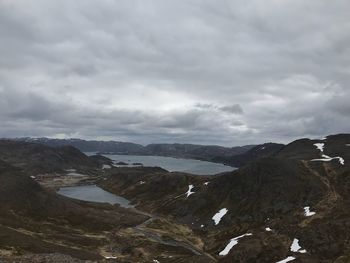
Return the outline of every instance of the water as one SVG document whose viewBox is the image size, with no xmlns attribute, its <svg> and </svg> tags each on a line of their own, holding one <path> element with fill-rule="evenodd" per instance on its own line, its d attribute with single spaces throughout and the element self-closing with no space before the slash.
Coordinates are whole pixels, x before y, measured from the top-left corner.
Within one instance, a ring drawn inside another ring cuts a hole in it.
<svg viewBox="0 0 350 263">
<path fill-rule="evenodd" d="M 59 189 L 58 193 L 64 196 L 81 200 L 88 201 L 105 203 L 116 204 L 120 204 L 120 206 L 128 208 L 132 206 L 128 200 L 120 196 L 112 194 L 95 185 L 84 185 L 86 186 L 81 186 L 63 187 Z"/>
<path fill-rule="evenodd" d="M 130 167 L 134 163 L 141 163 L 145 166 L 151 166 L 149 167 L 157 166 L 165 169 L 172 172 L 175 171 L 180 172 L 184 172 L 199 175 L 211 175 L 235 170 L 236 168 L 229 166 L 223 164 L 197 160 L 191 159 L 185 159 L 168 157 L 156 156 L 148 156 L 126 155 L 113 155 L 108 154 L 104 155 L 116 162 L 124 162 L 129 164 Z"/>
</svg>

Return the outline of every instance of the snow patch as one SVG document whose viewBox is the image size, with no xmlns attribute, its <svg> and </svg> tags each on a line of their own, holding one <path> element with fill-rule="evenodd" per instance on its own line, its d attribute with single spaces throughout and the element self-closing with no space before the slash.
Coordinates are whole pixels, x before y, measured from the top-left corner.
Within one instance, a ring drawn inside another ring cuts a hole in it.
<svg viewBox="0 0 350 263">
<path fill-rule="evenodd" d="M 331 157 L 327 155 L 323 154 L 324 150 L 324 143 L 316 143 L 313 145 L 317 147 L 316 148 L 322 152 L 322 158 L 317 159 L 313 159 L 310 161 L 320 161 L 327 162 L 331 161 L 335 159 L 339 159 L 338 160 L 341 165 L 343 165 L 345 164 L 345 160 L 341 157 L 337 156 L 338 157 Z"/>
<path fill-rule="evenodd" d="M 117 259 L 117 257 L 113 256 L 104 256 L 105 259 Z"/>
<path fill-rule="evenodd" d="M 204 185 L 206 185 L 206 186 L 211 182 L 205 182 Z"/>
<path fill-rule="evenodd" d="M 301 249 L 300 245 L 299 244 L 299 240 L 295 238 L 294 238 L 293 242 L 290 248 L 291 253 L 292 252 L 305 253 L 306 253 L 306 250 L 305 249 Z"/>
<path fill-rule="evenodd" d="M 111 169 L 112 168 L 111 165 L 103 164 L 102 169 Z"/>
<path fill-rule="evenodd" d="M 69 176 L 82 177 L 86 175 L 84 175 L 79 173 L 73 172 L 71 172 L 66 175 Z"/>
<path fill-rule="evenodd" d="M 238 244 L 238 240 L 246 236 L 250 236 L 253 234 L 251 233 L 247 233 L 242 235 L 231 239 L 230 241 L 224 249 L 225 250 L 223 250 L 218 254 L 221 256 L 226 256 L 234 246 Z"/>
<path fill-rule="evenodd" d="M 30 178 L 35 179 L 37 178 L 34 176 L 30 176 Z"/>
<path fill-rule="evenodd" d="M 145 184 L 145 181 L 140 181 L 139 183 L 140 185 Z"/>
<path fill-rule="evenodd" d="M 322 157 L 324 158 L 317 159 L 313 159 L 310 161 L 320 161 L 327 162 L 331 161 L 335 159 L 339 159 L 338 160 L 341 165 L 344 165 L 345 164 L 345 160 L 341 157 L 330 157 L 326 155 L 323 154 Z"/>
<path fill-rule="evenodd" d="M 295 260 L 296 258 L 292 256 L 291 256 L 287 257 L 287 258 L 277 262 L 275 263 L 285 263 Z"/>
<path fill-rule="evenodd" d="M 264 229 L 268 232 L 271 232 L 273 230 L 271 228 L 267 227 Z"/>
<path fill-rule="evenodd" d="M 205 226 L 203 224 L 199 227 L 203 228 Z"/>
<path fill-rule="evenodd" d="M 228 211 L 226 208 L 223 208 L 212 217 L 212 221 L 213 219 L 215 223 L 215 225 L 218 225 L 222 218 Z"/>
<path fill-rule="evenodd" d="M 324 143 L 316 143 L 313 145 L 317 147 L 316 148 L 322 152 L 324 151 Z"/>
<path fill-rule="evenodd" d="M 310 211 L 310 207 L 308 206 L 306 207 L 304 207 L 304 214 L 307 218 L 308 217 L 312 216 L 316 214 L 316 212 L 312 212 Z"/>
<path fill-rule="evenodd" d="M 194 187 L 192 184 L 188 186 L 188 190 L 185 194 L 187 195 L 188 198 L 191 194 L 193 194 L 196 192 L 192 192 L 192 190 Z"/>
<path fill-rule="evenodd" d="M 154 259 L 153 262 L 156 263 L 161 263 L 159 261 Z"/>
</svg>

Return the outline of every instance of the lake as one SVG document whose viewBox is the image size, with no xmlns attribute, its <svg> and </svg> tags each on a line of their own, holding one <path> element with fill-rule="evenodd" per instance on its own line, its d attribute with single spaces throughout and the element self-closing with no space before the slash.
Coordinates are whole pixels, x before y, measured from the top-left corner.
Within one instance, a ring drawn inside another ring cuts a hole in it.
<svg viewBox="0 0 350 263">
<path fill-rule="evenodd" d="M 185 159 L 169 157 L 155 156 L 148 156 L 126 155 L 117 155 L 105 154 L 105 156 L 113 160 L 115 163 L 120 162 L 128 163 L 128 166 L 134 166 L 133 163 L 141 163 L 145 166 L 152 167 L 157 166 L 165 169 L 171 172 L 177 171 L 178 172 L 184 172 L 199 175 L 211 175 L 235 170 L 236 168 L 229 166 L 223 164 L 210 162 L 191 159 Z"/>
<path fill-rule="evenodd" d="M 128 200 L 120 196 L 112 194 L 95 185 L 83 185 L 85 186 L 80 186 L 64 187 L 60 188 L 58 192 L 56 193 L 72 198 L 86 201 L 97 202 L 115 204 L 120 204 L 120 206 L 127 208 L 133 207 Z"/>
</svg>

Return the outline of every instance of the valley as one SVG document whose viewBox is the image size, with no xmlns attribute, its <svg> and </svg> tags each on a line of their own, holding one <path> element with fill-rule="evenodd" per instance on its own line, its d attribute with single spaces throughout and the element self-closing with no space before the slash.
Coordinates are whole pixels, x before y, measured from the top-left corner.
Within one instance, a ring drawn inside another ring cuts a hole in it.
<svg viewBox="0 0 350 263">
<path fill-rule="evenodd" d="M 348 248 L 350 215 L 347 208 L 350 203 L 349 187 L 349 172 L 350 148 L 346 146 L 350 141 L 350 134 L 329 136 L 323 140 L 302 139 L 292 142 L 273 154 L 254 158 L 237 170 L 216 175 L 196 175 L 180 172 L 171 172 L 159 167 L 137 166 L 133 167 L 114 165 L 118 162 L 102 156 L 87 156 L 71 148 L 57 148 L 25 142 L 0 141 L 0 200 L 2 204 L 0 211 L 0 259 L 5 262 L 286 262 L 349 262 Z M 123 203 L 119 205 L 118 196 L 122 197 Z"/>
</svg>

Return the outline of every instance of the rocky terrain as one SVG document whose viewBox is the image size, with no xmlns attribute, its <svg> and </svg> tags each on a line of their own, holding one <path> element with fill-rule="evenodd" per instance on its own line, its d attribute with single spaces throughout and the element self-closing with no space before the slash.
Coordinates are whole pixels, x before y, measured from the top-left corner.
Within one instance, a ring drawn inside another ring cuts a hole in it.
<svg viewBox="0 0 350 263">
<path fill-rule="evenodd" d="M 241 157 L 240 169 L 227 173 L 211 176 L 197 176 L 185 173 L 169 172 L 161 168 L 153 167 L 114 167 L 102 169 L 103 165 L 110 164 L 110 160 L 100 156 L 88 157 L 72 149 L 66 153 L 60 148 L 53 148 L 13 142 L 11 154 L 0 153 L 0 229 L 0 258 L 6 262 L 79 262 L 83 260 L 121 262 L 302 262 L 342 263 L 350 262 L 350 135 L 340 134 L 320 139 L 301 139 L 284 146 L 275 144 L 256 147 L 245 153 L 245 158 Z M 64 169 L 76 169 L 80 173 L 86 172 L 84 179 L 74 183 L 94 183 L 106 190 L 129 199 L 135 207 L 126 209 L 116 205 L 80 201 L 57 195 L 53 189 L 73 182 L 74 176 L 70 177 Z M 42 169 L 56 163 L 60 168 L 42 178 L 34 175 L 36 160 L 46 161 L 45 156 L 49 156 L 48 163 L 41 164 Z M 23 148 L 40 147 L 35 157 L 19 158 Z M 67 160 L 68 155 L 75 159 L 74 165 Z M 54 159 L 56 154 L 62 158 Z"/>
</svg>

